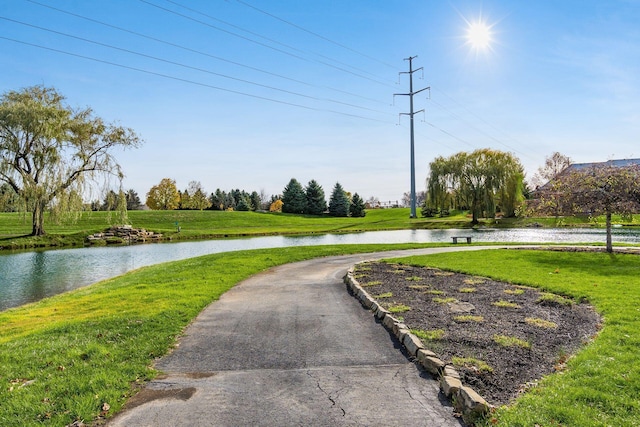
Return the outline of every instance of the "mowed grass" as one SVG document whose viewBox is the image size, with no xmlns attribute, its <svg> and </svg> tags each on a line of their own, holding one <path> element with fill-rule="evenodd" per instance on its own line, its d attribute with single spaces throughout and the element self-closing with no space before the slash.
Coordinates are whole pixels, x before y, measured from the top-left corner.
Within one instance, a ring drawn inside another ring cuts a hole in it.
<svg viewBox="0 0 640 427">
<path fill-rule="evenodd" d="M 442 218 L 421 218 L 409 219 L 409 208 L 367 210 L 367 215 L 363 218 L 338 218 L 327 216 L 316 216 L 261 212 L 211 211 L 128 211 L 128 221 L 134 228 L 142 228 L 153 231 L 173 240 L 202 239 L 283 234 L 291 235 L 302 234 L 414 229 L 471 228 L 471 221 L 466 212 L 453 211 L 450 216 Z M 105 230 L 111 226 L 120 224 L 120 217 L 114 212 L 85 212 L 72 215 L 75 220 L 60 224 L 49 221 L 49 215 L 45 214 L 45 224 L 46 236 L 36 238 L 27 236 L 31 231 L 31 215 L 22 213 L 0 213 L 0 248 L 11 249 L 41 247 L 82 246 L 87 235 Z M 481 225 L 490 225 L 494 227 L 521 227 L 533 222 L 542 223 L 546 226 L 558 226 L 556 219 L 524 218 L 510 218 L 497 221 L 491 219 L 481 220 Z M 560 224 L 564 225 L 589 224 L 585 219 L 567 218 Z M 182 231 L 177 231 L 178 225 Z"/>
<path fill-rule="evenodd" d="M 260 212 L 208 211 L 128 211 L 128 219 L 133 227 L 146 229 L 163 234 L 174 239 L 185 239 L 278 234 L 297 234 L 389 230 L 423 228 L 470 227 L 470 220 L 463 214 L 448 217 L 446 221 L 425 218 L 409 219 L 409 208 L 367 210 L 365 218 L 339 218 L 328 216 L 318 216 Z M 74 236 L 78 235 L 82 238 L 89 234 L 101 231 L 120 222 L 117 214 L 113 212 L 84 212 L 73 216 L 76 220 L 58 224 L 50 221 L 48 215 L 45 216 L 45 229 L 48 234 L 69 240 Z M 25 238 L 22 242 L 33 243 L 33 239 L 23 237 L 31 232 L 31 215 L 22 213 L 0 213 L 0 246 Z M 182 231 L 177 232 L 178 225 Z"/>
<path fill-rule="evenodd" d="M 122 408 L 124 402 L 138 386 L 158 374 L 152 367 L 154 359 L 167 353 L 183 330 L 201 310 L 237 283 L 253 274 L 276 265 L 323 256 L 391 249 L 407 249 L 426 245 L 349 245 L 288 248 L 222 253 L 143 268 L 113 279 L 25 306 L 0 312 L 0 426 L 25 426 L 36 425 L 65 426 L 79 420 L 91 423 L 108 407 L 104 415 L 110 416 Z"/>
<path fill-rule="evenodd" d="M 539 288 L 555 293 L 589 301 L 604 318 L 603 328 L 596 338 L 566 363 L 566 370 L 548 376 L 509 406 L 500 408 L 485 421 L 487 426 L 529 427 L 540 426 L 640 426 L 640 293 L 640 256 L 619 254 L 534 251 L 490 250 L 486 251 L 414 257 L 393 261 L 416 265 L 426 265 Z"/>
</svg>

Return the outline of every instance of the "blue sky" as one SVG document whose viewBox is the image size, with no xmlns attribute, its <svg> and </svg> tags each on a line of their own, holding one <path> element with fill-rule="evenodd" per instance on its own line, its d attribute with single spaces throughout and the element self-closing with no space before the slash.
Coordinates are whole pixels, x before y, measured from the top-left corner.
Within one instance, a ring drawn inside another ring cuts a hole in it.
<svg viewBox="0 0 640 427">
<path fill-rule="evenodd" d="M 293 176 L 304 185 L 315 178 L 329 195 L 335 182 L 367 199 L 398 200 L 409 190 L 409 118 L 398 115 L 409 110 L 408 98 L 392 94 L 408 92 L 407 58 L 415 55 L 414 66 L 425 70 L 414 74 L 414 91 L 428 86 L 432 89 L 415 96 L 415 109 L 426 111 L 415 116 L 416 171 L 417 191 L 423 190 L 430 160 L 462 151 L 490 148 L 511 152 L 521 160 L 529 179 L 548 156 L 557 150 L 579 163 L 640 156 L 640 0 L 487 0 L 483 1 L 295 0 L 110 0 L 5 0 L 0 3 L 0 93 L 38 84 L 56 87 L 73 107 L 91 106 L 97 115 L 134 129 L 146 142 L 139 149 L 115 153 L 125 171 L 124 189 L 134 188 L 142 197 L 164 177 L 175 179 L 181 190 L 191 181 L 200 181 L 207 192 L 237 188 L 278 194 Z M 492 43 L 488 50 L 474 50 L 466 41 L 467 25 L 481 19 L 492 27 Z"/>
</svg>

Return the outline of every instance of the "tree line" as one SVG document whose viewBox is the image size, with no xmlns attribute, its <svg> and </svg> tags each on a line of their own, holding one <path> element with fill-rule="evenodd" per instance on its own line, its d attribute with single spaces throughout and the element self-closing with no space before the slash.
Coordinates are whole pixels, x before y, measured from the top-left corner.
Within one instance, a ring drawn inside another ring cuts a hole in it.
<svg viewBox="0 0 640 427">
<path fill-rule="evenodd" d="M 336 183 L 333 190 L 328 205 L 322 186 L 315 180 L 311 180 L 305 188 L 293 177 L 285 187 L 281 195 L 272 195 L 269 200 L 262 190 L 259 194 L 256 190 L 250 193 L 236 188 L 227 192 L 219 189 L 207 196 L 199 181 L 190 182 L 188 188 L 183 191 L 178 190 L 175 181 L 169 178 L 163 178 L 160 183 L 152 187 L 147 194 L 146 204 L 150 209 L 159 210 L 189 209 L 194 210 L 224 210 L 249 211 L 268 210 L 272 212 L 278 212 L 313 215 L 322 215 L 326 213 L 333 216 L 343 216 L 364 217 L 366 213 L 364 200 L 356 193 L 352 195 L 344 190 L 340 183 Z"/>
</svg>

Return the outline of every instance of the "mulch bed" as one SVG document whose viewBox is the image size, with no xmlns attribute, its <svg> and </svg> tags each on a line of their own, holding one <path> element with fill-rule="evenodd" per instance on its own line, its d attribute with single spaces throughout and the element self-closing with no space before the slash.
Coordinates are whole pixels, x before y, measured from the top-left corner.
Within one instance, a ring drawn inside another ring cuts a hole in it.
<svg viewBox="0 0 640 427">
<path fill-rule="evenodd" d="M 492 405 L 504 405 L 545 375 L 562 369 L 568 357 L 592 338 L 598 331 L 601 319 L 590 306 L 529 288 L 472 276 L 433 269 L 380 262 L 357 265 L 355 273 L 358 281 L 383 307 L 392 310 L 406 306 L 411 309 L 393 314 L 410 328 L 424 331 L 428 334 L 423 340 L 426 348 L 433 351 L 446 363 L 453 363 L 462 377 L 463 383 L 470 386 L 484 397 Z"/>
</svg>

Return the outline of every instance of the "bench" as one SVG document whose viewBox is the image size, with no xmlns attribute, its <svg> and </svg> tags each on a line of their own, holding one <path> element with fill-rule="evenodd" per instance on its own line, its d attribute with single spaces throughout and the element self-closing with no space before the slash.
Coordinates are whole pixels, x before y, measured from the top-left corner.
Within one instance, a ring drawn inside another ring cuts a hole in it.
<svg viewBox="0 0 640 427">
<path fill-rule="evenodd" d="M 453 244 L 457 244 L 458 243 L 458 239 L 466 239 L 466 243 L 469 244 L 471 244 L 472 238 L 471 236 L 452 236 Z"/>
</svg>

